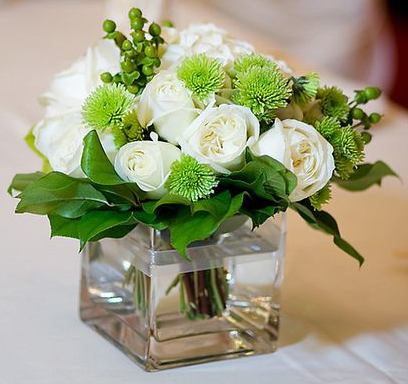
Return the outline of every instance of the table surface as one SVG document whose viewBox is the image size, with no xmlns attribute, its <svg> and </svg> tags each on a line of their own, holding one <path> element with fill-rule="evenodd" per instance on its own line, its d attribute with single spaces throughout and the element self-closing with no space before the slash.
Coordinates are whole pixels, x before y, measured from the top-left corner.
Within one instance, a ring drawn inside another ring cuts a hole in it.
<svg viewBox="0 0 408 384">
<path fill-rule="evenodd" d="M 135 383 L 183 383 L 193 379 L 196 383 L 221 382 L 246 383 L 253 379 L 257 383 L 408 383 L 408 229 L 406 216 L 408 212 L 408 187 L 396 179 L 386 179 L 381 188 L 374 187 L 365 193 L 354 194 L 336 190 L 329 210 L 338 220 L 344 236 L 366 256 L 366 262 L 360 270 L 357 263 L 336 249 L 329 238 L 308 228 L 294 214 L 289 214 L 287 258 L 283 292 L 280 349 L 274 354 L 214 363 L 155 373 L 144 373 L 113 346 L 80 322 L 78 315 L 78 300 L 80 261 L 76 242 L 66 239 L 49 240 L 48 221 L 42 217 L 14 214 L 15 201 L 4 193 L 14 173 L 35 171 L 40 165 L 39 160 L 26 149 L 23 138 L 31 124 L 42 116 L 35 98 L 45 90 L 52 74 L 66 67 L 99 36 L 99 21 L 104 17 L 101 2 L 61 2 L 37 0 L 29 2 L 7 2 L 0 7 L 0 44 L 2 55 L 0 61 L 0 284 L 0 384 Z M 408 180 L 408 113 L 387 102 L 378 105 L 386 116 L 382 124 L 374 129 L 375 137 L 368 150 L 368 160 L 384 159 L 401 175 L 403 180 Z M 359 86 L 342 79 L 334 79 L 349 90 Z M 329 81 L 334 77 L 324 76 Z"/>
</svg>

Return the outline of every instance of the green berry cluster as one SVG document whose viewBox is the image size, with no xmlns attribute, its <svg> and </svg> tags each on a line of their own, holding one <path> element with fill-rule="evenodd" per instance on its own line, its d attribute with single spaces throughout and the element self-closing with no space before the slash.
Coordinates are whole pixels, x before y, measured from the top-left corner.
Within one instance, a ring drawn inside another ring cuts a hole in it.
<svg viewBox="0 0 408 384">
<path fill-rule="evenodd" d="M 121 53 L 121 72 L 114 74 L 107 72 L 101 74 L 101 80 L 105 83 L 119 83 L 124 85 L 130 93 L 137 95 L 141 93 L 147 84 L 153 77 L 156 68 L 160 67 L 161 63 L 158 54 L 159 46 L 165 42 L 161 35 L 161 27 L 157 24 L 152 22 L 146 31 L 145 26 L 149 21 L 144 17 L 141 10 L 137 8 L 131 8 L 128 14 L 132 31 L 129 38 L 119 31 L 117 31 L 115 22 L 111 20 L 105 20 L 103 24 L 103 29 L 106 33 L 105 38 L 114 40 Z"/>
<path fill-rule="evenodd" d="M 355 90 L 355 96 L 351 104 L 352 107 L 349 119 L 350 122 L 357 120 L 358 122 L 357 126 L 362 126 L 364 130 L 368 130 L 373 124 L 377 124 L 381 119 L 382 116 L 378 113 L 374 112 L 369 115 L 362 110 L 359 106 L 365 104 L 370 101 L 379 98 L 381 94 L 381 90 L 377 87 L 367 87 L 363 90 Z M 371 141 L 371 135 L 367 132 L 363 132 L 365 140 Z"/>
</svg>

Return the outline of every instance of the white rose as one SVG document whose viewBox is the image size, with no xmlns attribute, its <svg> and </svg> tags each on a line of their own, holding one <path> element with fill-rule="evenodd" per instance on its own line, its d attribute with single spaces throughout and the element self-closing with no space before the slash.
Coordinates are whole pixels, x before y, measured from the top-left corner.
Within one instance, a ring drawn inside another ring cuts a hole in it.
<svg viewBox="0 0 408 384">
<path fill-rule="evenodd" d="M 85 99 L 97 86 L 101 84 L 100 74 L 107 71 L 114 73 L 120 71 L 120 52 L 111 40 L 103 40 L 88 50 L 85 56 L 73 64 L 71 68 L 56 75 L 49 90 L 39 99 L 46 108 L 44 118 L 35 127 L 33 131 L 35 138 L 35 146 L 43 155 L 47 157 L 53 170 L 76 176 L 83 176 L 80 166 L 83 146 L 83 139 L 90 129 L 86 128 L 82 123 L 81 109 Z M 112 162 L 117 152 L 116 146 L 113 141 L 113 135 L 108 131 L 98 134 L 105 151 Z"/>
<path fill-rule="evenodd" d="M 165 69 L 177 64 L 185 57 L 197 54 L 204 53 L 210 57 L 218 59 L 224 67 L 230 67 L 238 56 L 254 52 L 253 46 L 245 42 L 229 37 L 225 30 L 219 28 L 212 24 L 192 24 L 187 29 L 180 31 L 178 41 L 172 44 L 168 45 L 166 51 L 162 57 L 162 68 Z"/>
<path fill-rule="evenodd" d="M 97 86 L 101 85 L 100 74 L 104 72 L 109 72 L 114 74 L 120 71 L 120 52 L 113 41 L 104 39 L 100 41 L 95 45 L 87 50 L 86 55 L 74 63 L 69 69 L 57 74 L 54 78 L 48 91 L 43 94 L 39 101 L 46 107 L 46 116 L 49 117 L 71 112 L 76 112 L 81 109 L 83 103 L 86 98 Z"/>
<path fill-rule="evenodd" d="M 296 175 L 298 184 L 295 189 L 289 197 L 292 202 L 299 201 L 314 194 L 325 186 L 332 176 L 335 167 L 333 155 L 333 148 L 317 131 L 314 127 L 299 121 L 291 119 L 281 121 L 277 118 L 273 128 L 261 135 L 257 143 L 251 146 L 251 150 L 258 156 L 267 155 L 281 162 L 288 169 Z"/>
<path fill-rule="evenodd" d="M 181 151 L 175 146 L 168 143 L 157 141 L 139 141 L 126 144 L 119 150 L 115 160 L 115 170 L 122 179 L 129 182 L 135 182 L 141 190 L 147 192 L 147 197 L 154 199 L 159 199 L 167 193 L 164 185 L 170 173 L 171 164 L 175 161 L 180 159 L 181 155 Z"/>
<path fill-rule="evenodd" d="M 244 158 L 244 152 L 245 148 L 257 140 L 259 136 L 259 122 L 249 108 L 241 106 L 223 104 L 218 107 L 208 107 L 202 113 L 187 129 L 182 137 L 180 142 L 183 152 L 197 159 L 200 163 L 207 164 L 218 172 L 227 174 L 242 167 Z"/>
<path fill-rule="evenodd" d="M 177 145 L 179 137 L 184 131 L 198 115 L 191 96 L 191 92 L 186 89 L 183 83 L 177 77 L 176 71 L 161 71 L 149 82 L 143 91 L 138 106 L 138 117 L 140 124 L 144 127 L 154 124 L 155 130 L 160 136 L 169 142 Z"/>
<path fill-rule="evenodd" d="M 69 113 L 69 114 L 53 117 L 46 118 L 39 122 L 34 128 L 33 133 L 35 137 L 35 146 L 48 160 L 52 169 L 75 177 L 83 177 L 84 175 L 80 167 L 83 147 L 83 139 L 90 130 L 82 124 L 82 117 L 80 113 Z M 109 159 L 113 162 L 117 152 L 117 149 L 113 139 L 113 135 L 108 132 L 98 133 L 102 145 Z"/>
</svg>

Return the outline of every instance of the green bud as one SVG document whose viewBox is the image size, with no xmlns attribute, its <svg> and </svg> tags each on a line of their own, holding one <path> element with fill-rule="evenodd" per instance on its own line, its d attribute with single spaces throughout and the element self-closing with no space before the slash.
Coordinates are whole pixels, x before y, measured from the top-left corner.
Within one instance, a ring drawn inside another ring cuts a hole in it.
<svg viewBox="0 0 408 384">
<path fill-rule="evenodd" d="M 354 101 L 358 104 L 364 104 L 368 101 L 364 91 L 358 90 L 356 92 L 355 90 L 355 94 Z"/>
<path fill-rule="evenodd" d="M 160 36 L 161 32 L 161 28 L 158 24 L 154 23 L 152 23 L 149 27 L 149 32 L 151 36 L 156 37 L 156 36 Z"/>
<path fill-rule="evenodd" d="M 142 42 L 145 40 L 145 32 L 141 30 L 138 30 L 132 33 L 133 40 L 135 44 Z"/>
<path fill-rule="evenodd" d="M 361 132 L 361 136 L 365 144 L 367 144 L 371 141 L 372 137 L 372 135 L 370 133 L 366 132 Z"/>
<path fill-rule="evenodd" d="M 137 53 L 141 53 L 142 52 L 144 48 L 144 44 L 140 42 L 140 44 L 139 42 L 136 46 L 136 51 Z"/>
<path fill-rule="evenodd" d="M 136 31 L 141 30 L 143 29 L 145 21 L 141 18 L 139 17 L 131 21 L 131 25 L 132 29 Z"/>
<path fill-rule="evenodd" d="M 149 45 L 145 47 L 144 52 L 147 57 L 153 58 L 157 56 L 157 51 L 154 46 Z"/>
<path fill-rule="evenodd" d="M 131 61 L 130 60 L 126 60 L 121 63 L 122 70 L 123 69 L 126 73 L 130 73 L 133 72 L 136 68 L 135 64 Z"/>
<path fill-rule="evenodd" d="M 165 20 L 167 21 L 163 21 L 162 24 L 161 22 L 162 26 L 172 28 L 174 28 L 174 23 L 168 20 Z"/>
<path fill-rule="evenodd" d="M 152 67 L 147 65 L 143 65 L 142 70 L 142 71 L 144 75 L 149 76 L 153 74 L 153 69 Z"/>
<path fill-rule="evenodd" d="M 353 119 L 360 120 L 362 119 L 364 115 L 364 111 L 360 108 L 356 108 L 358 107 L 352 109 L 352 115 Z"/>
<path fill-rule="evenodd" d="M 364 89 L 364 93 L 366 97 L 368 100 L 372 100 L 376 99 L 381 95 L 381 91 L 380 88 L 376 87 L 367 87 Z"/>
<path fill-rule="evenodd" d="M 130 50 L 131 48 L 132 50 L 132 45 L 130 41 L 129 40 L 125 40 L 122 44 L 122 49 L 126 51 Z"/>
<path fill-rule="evenodd" d="M 102 82 L 107 83 L 111 83 L 113 79 L 112 75 L 108 72 L 105 72 L 101 74 L 100 77 L 102 81 Z"/>
<path fill-rule="evenodd" d="M 142 16 L 142 11 L 138 8 L 134 8 L 134 7 L 130 9 L 128 14 L 129 18 L 129 19 L 133 20 L 137 18 L 141 18 Z"/>
<path fill-rule="evenodd" d="M 135 84 L 128 86 L 127 89 L 130 93 L 135 94 L 137 94 L 140 88 L 137 84 Z"/>
<path fill-rule="evenodd" d="M 378 123 L 381 119 L 382 116 L 378 113 L 373 113 L 369 115 L 369 121 L 374 124 Z"/>
<path fill-rule="evenodd" d="M 154 61 L 153 65 L 157 68 L 161 66 L 161 60 L 159 58 L 155 58 Z"/>
<path fill-rule="evenodd" d="M 111 33 L 115 31 L 116 27 L 116 23 L 114 21 L 110 20 L 105 20 L 103 23 L 103 30 L 107 33 Z"/>
</svg>

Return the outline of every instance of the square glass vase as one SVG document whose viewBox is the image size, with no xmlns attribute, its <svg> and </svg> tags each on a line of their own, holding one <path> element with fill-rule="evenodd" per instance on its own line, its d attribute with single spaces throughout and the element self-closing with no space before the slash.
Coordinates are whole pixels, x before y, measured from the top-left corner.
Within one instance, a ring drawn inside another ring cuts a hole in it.
<svg viewBox="0 0 408 384">
<path fill-rule="evenodd" d="M 234 217 L 225 222 L 214 235 L 203 241 L 198 241 L 190 245 L 187 250 L 190 261 L 183 258 L 170 244 L 168 231 L 159 231 L 140 225 L 122 239 L 106 239 L 87 245 L 83 251 L 80 311 L 80 319 L 111 342 L 146 371 L 154 371 L 194 364 L 274 352 L 277 347 L 279 323 L 280 295 L 283 277 L 283 266 L 285 250 L 285 216 L 281 214 L 269 220 L 261 227 L 252 232 L 250 223 L 241 216 Z"/>
</svg>

